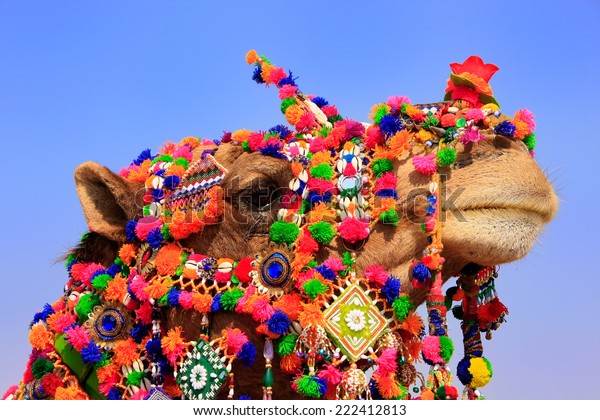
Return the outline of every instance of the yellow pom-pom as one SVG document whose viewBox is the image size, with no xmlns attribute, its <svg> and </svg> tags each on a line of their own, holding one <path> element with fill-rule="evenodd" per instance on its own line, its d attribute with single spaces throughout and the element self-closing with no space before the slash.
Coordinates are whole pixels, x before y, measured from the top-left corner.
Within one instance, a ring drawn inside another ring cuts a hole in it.
<svg viewBox="0 0 600 420">
<path fill-rule="evenodd" d="M 481 388 L 488 384 L 492 376 L 492 372 L 488 364 L 484 358 L 477 357 L 470 360 L 470 365 L 469 369 L 468 369 L 472 376 L 472 379 L 470 385 L 473 388 Z"/>
</svg>

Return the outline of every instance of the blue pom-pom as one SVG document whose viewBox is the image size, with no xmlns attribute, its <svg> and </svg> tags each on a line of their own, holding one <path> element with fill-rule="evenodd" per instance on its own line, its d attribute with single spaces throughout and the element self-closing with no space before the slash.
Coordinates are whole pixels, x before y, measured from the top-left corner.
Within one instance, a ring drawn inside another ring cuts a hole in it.
<svg viewBox="0 0 600 420">
<path fill-rule="evenodd" d="M 161 244 L 162 244 L 163 238 L 161 231 L 161 229 L 157 227 L 152 230 L 148 233 L 147 240 L 148 244 L 153 248 L 156 249 L 160 248 Z"/>
<path fill-rule="evenodd" d="M 256 356 L 256 349 L 253 343 L 248 341 L 249 342 L 244 343 L 241 349 L 237 354 L 237 358 L 242 362 L 244 366 L 249 367 L 254 363 Z"/>
<path fill-rule="evenodd" d="M 326 191 L 323 195 L 320 195 L 314 191 L 310 191 L 307 197 L 307 201 L 313 206 L 320 202 L 324 202 L 327 203 L 331 202 L 332 198 L 332 194 L 330 191 Z"/>
<path fill-rule="evenodd" d="M 311 101 L 320 108 L 321 108 L 324 106 L 330 105 L 329 104 L 329 102 L 325 99 L 321 97 L 316 97 L 311 100 Z"/>
<path fill-rule="evenodd" d="M 216 312 L 222 309 L 221 307 L 221 303 L 220 303 L 222 295 L 220 292 L 219 294 L 215 295 L 211 304 L 211 310 L 212 312 Z"/>
<path fill-rule="evenodd" d="M 397 116 L 388 114 L 383 117 L 380 121 L 379 126 L 380 131 L 387 137 L 391 137 L 397 132 L 403 129 L 404 127 L 401 119 Z"/>
<path fill-rule="evenodd" d="M 81 356 L 84 363 L 91 364 L 100 362 L 102 359 L 102 354 L 100 348 L 95 343 L 92 339 L 89 344 L 81 350 Z"/>
<path fill-rule="evenodd" d="M 138 343 L 140 343 L 147 335 L 150 330 L 151 325 L 144 325 L 137 323 L 139 324 L 134 324 L 134 325 L 130 332 L 131 337 Z"/>
<path fill-rule="evenodd" d="M 35 324 L 39 321 L 44 321 L 51 315 L 55 313 L 55 312 L 51 305 L 47 303 L 43 307 L 42 311 L 38 312 L 35 314 L 33 319 L 31 325 Z"/>
<path fill-rule="evenodd" d="M 173 288 L 172 287 L 168 293 L 167 299 L 169 303 L 170 306 L 178 306 L 179 304 L 179 297 L 181 293 L 181 291 Z"/>
<path fill-rule="evenodd" d="M 319 384 L 319 391 L 321 394 L 325 394 L 327 392 L 326 379 L 324 378 L 320 378 L 316 376 L 313 376 L 314 380 Z"/>
<path fill-rule="evenodd" d="M 287 85 L 297 86 L 296 82 L 295 81 L 297 78 L 298 77 L 294 78 L 291 70 L 288 70 L 288 76 L 280 80 L 278 84 L 277 83 L 278 87 L 281 87 Z"/>
<path fill-rule="evenodd" d="M 381 189 L 375 193 L 376 196 L 381 197 L 388 198 L 386 197 L 391 197 L 397 200 L 398 199 L 398 195 L 396 190 L 392 189 Z"/>
<path fill-rule="evenodd" d="M 273 127 L 268 130 L 269 133 L 279 133 L 281 139 L 284 139 L 293 133 L 284 125 L 279 124 Z"/>
<path fill-rule="evenodd" d="M 122 399 L 122 395 L 120 390 L 117 388 L 111 388 L 107 396 L 107 400 L 120 400 Z"/>
<path fill-rule="evenodd" d="M 150 339 L 146 344 L 146 351 L 150 354 L 160 355 L 162 353 L 161 344 L 161 340 L 159 339 Z"/>
<path fill-rule="evenodd" d="M 516 128 L 514 124 L 513 124 L 509 121 L 504 121 L 499 124 L 494 129 L 496 133 L 501 135 L 511 137 L 514 135 Z"/>
<path fill-rule="evenodd" d="M 413 271 L 413 278 L 416 279 L 419 283 L 423 283 L 430 279 L 431 277 L 431 273 L 429 269 L 422 263 L 418 263 L 414 266 Z"/>
<path fill-rule="evenodd" d="M 265 83 L 265 82 L 262 77 L 261 72 L 262 72 L 262 68 L 259 64 L 258 66 L 256 66 L 253 72 L 252 79 L 253 80 L 257 83 L 260 84 Z"/>
<path fill-rule="evenodd" d="M 172 175 L 164 178 L 164 184 L 163 184 L 167 189 L 171 190 L 175 190 L 179 184 L 181 180 L 178 176 Z"/>
<path fill-rule="evenodd" d="M 269 142 L 264 146 L 259 148 L 260 152 L 265 156 L 269 156 L 280 159 L 286 159 L 286 157 L 281 151 L 283 148 L 283 143 L 279 142 Z"/>
<path fill-rule="evenodd" d="M 400 293 L 401 283 L 399 278 L 394 276 L 389 276 L 381 290 L 383 294 L 387 299 L 388 303 L 392 303 L 396 297 L 398 297 Z"/>
<path fill-rule="evenodd" d="M 469 370 L 470 364 L 470 358 L 464 358 L 458 363 L 456 372 L 458 377 L 462 384 L 466 386 L 472 382 L 473 377 Z"/>
<path fill-rule="evenodd" d="M 381 395 L 377 386 L 377 384 L 372 378 L 369 383 L 369 387 L 371 391 L 371 398 L 374 400 L 382 400 L 384 399 Z"/>
<path fill-rule="evenodd" d="M 283 311 L 276 309 L 271 317 L 267 322 L 267 326 L 270 331 L 276 334 L 282 334 L 286 332 L 290 326 L 291 322 L 287 315 Z"/>
<path fill-rule="evenodd" d="M 121 272 L 121 268 L 119 265 L 115 264 L 113 264 L 106 270 L 106 274 L 107 274 L 114 278 L 117 274 Z"/>
<path fill-rule="evenodd" d="M 127 224 L 125 229 L 127 242 L 128 241 L 133 242 L 137 240 L 137 236 L 135 232 L 135 229 L 137 225 L 137 221 L 133 220 L 132 220 L 127 223 Z"/>
<path fill-rule="evenodd" d="M 250 400 L 252 399 L 248 396 L 246 395 L 242 395 L 237 399 L 242 400 Z"/>
<path fill-rule="evenodd" d="M 336 275 L 335 271 L 324 265 L 321 265 L 316 267 L 316 269 L 325 279 L 330 280 L 335 280 L 337 276 Z"/>
<path fill-rule="evenodd" d="M 133 162 L 134 165 L 140 165 L 146 160 L 152 160 L 157 156 L 152 156 L 151 151 L 151 149 L 147 149 L 143 151 L 140 154 Z"/>
<path fill-rule="evenodd" d="M 154 187 L 151 191 L 151 194 L 155 202 L 160 202 L 164 197 L 164 191 L 161 189 L 156 189 Z"/>
</svg>

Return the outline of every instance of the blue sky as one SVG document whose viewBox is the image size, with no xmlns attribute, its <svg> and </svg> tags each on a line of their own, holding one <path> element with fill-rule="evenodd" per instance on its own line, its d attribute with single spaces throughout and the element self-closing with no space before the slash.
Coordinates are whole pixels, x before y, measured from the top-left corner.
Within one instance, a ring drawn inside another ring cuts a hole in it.
<svg viewBox="0 0 600 420">
<path fill-rule="evenodd" d="M 492 399 L 600 399 L 598 386 L 600 334 L 596 313 L 600 303 L 600 278 L 596 266 L 597 210 L 600 204 L 598 183 L 594 176 L 597 110 L 600 26 L 600 3 L 589 1 L 560 2 L 480 1 L 278 2 L 154 2 L 0 1 L 0 142 L 4 153 L 1 257 L 3 298 L 0 309 L 0 390 L 19 381 L 28 355 L 27 326 L 36 311 L 59 296 L 67 277 L 62 265 L 53 262 L 75 244 L 86 226 L 75 191 L 72 174 L 78 164 L 93 159 L 116 171 L 127 164 L 143 149 L 188 136 L 219 138 L 223 130 L 267 128 L 283 122 L 275 90 L 254 85 L 243 56 L 252 47 L 295 74 L 303 92 L 319 94 L 337 105 L 343 115 L 366 122 L 370 107 L 392 95 L 408 95 L 415 103 L 442 100 L 450 64 L 474 54 L 501 67 L 490 83 L 506 114 L 526 106 L 537 115 L 537 162 L 548 172 L 562 201 L 557 218 L 546 228 L 533 252 L 523 260 L 500 268 L 499 295 L 510 310 L 508 321 L 485 346 L 485 353 L 495 367 L 495 376 L 483 393 Z M 450 326 L 458 334 L 458 323 Z M 461 359 L 457 350 L 453 363 Z"/>
</svg>

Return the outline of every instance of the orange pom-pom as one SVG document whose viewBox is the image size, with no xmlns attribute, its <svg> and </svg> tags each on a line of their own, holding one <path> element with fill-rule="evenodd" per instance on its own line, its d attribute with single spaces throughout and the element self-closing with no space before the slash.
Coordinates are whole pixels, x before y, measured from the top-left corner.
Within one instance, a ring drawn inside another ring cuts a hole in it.
<svg viewBox="0 0 600 420">
<path fill-rule="evenodd" d="M 147 160 L 143 161 L 142 164 L 137 167 L 133 168 L 128 172 L 127 179 L 131 181 L 140 182 L 145 182 L 149 175 L 149 170 L 151 162 L 148 158 Z"/>
<path fill-rule="evenodd" d="M 139 359 L 140 355 L 138 351 L 137 343 L 131 338 L 126 339 L 128 340 L 122 340 L 116 343 L 114 349 L 114 355 L 112 361 L 115 365 L 120 366 L 126 365 L 127 366 L 131 365 L 135 360 Z"/>
<path fill-rule="evenodd" d="M 181 260 L 182 250 L 179 245 L 173 244 L 168 244 L 160 249 L 157 255 L 155 260 L 157 271 L 159 275 L 168 275 L 174 273 L 177 267 L 181 264 Z"/>
<path fill-rule="evenodd" d="M 273 307 L 280 310 L 286 314 L 291 321 L 298 320 L 299 313 L 302 309 L 301 302 L 301 296 L 296 293 L 292 293 L 288 294 L 284 294 L 278 301 L 274 302 Z"/>
<path fill-rule="evenodd" d="M 137 249 L 134 244 L 124 244 L 119 251 L 119 258 L 122 260 L 124 264 L 129 265 L 131 264 L 132 260 L 136 257 Z"/>
<path fill-rule="evenodd" d="M 172 284 L 172 279 L 167 276 L 165 277 L 157 277 L 151 280 L 151 284 L 144 288 L 145 293 L 151 298 L 155 299 L 159 299 L 166 294 L 167 294 Z"/>
<path fill-rule="evenodd" d="M 283 372 L 289 374 L 293 374 L 297 372 L 301 369 L 302 365 L 302 359 L 299 358 L 295 352 L 290 354 L 282 357 L 280 361 L 280 366 Z"/>
<path fill-rule="evenodd" d="M 207 313 L 211 311 L 211 307 L 212 299 L 210 295 L 203 294 L 196 292 L 192 292 L 192 300 L 193 306 L 195 310 L 201 313 Z"/>
<path fill-rule="evenodd" d="M 299 316 L 299 321 L 302 327 L 306 327 L 309 325 L 317 326 L 324 325 L 324 319 L 321 310 L 317 305 L 313 304 L 307 304 L 301 303 L 303 309 Z"/>
<path fill-rule="evenodd" d="M 242 129 L 236 131 L 232 133 L 231 138 L 233 140 L 240 143 L 247 141 L 252 133 L 252 131 L 244 129 Z"/>
<path fill-rule="evenodd" d="M 382 397 L 386 399 L 394 399 L 402 396 L 404 392 L 399 383 L 396 381 L 393 373 L 383 376 L 376 376 L 376 380 L 378 385 L 378 389 Z"/>
<path fill-rule="evenodd" d="M 270 331 L 265 323 L 261 323 L 255 330 L 257 334 L 257 335 L 261 336 L 263 335 L 268 337 L 272 339 L 280 338 L 280 334 L 276 334 Z"/>
<path fill-rule="evenodd" d="M 251 65 L 256 63 L 259 59 L 259 57 L 257 53 L 254 49 L 248 51 L 245 57 L 247 64 L 249 64 Z"/>
<path fill-rule="evenodd" d="M 187 145 L 191 147 L 193 149 L 199 146 L 200 144 L 200 140 L 197 138 L 192 136 L 188 136 L 188 137 L 183 138 L 180 143 L 182 145 Z"/>
<path fill-rule="evenodd" d="M 304 168 L 302 164 L 298 162 L 295 162 L 291 164 L 291 169 L 293 174 L 295 178 L 299 177 L 300 174 Z"/>
<path fill-rule="evenodd" d="M 46 328 L 42 323 L 36 323 L 31 329 L 29 336 L 29 340 L 31 345 L 36 349 L 40 350 L 44 350 L 52 346 L 51 341 L 52 343 L 53 334 L 49 331 Z"/>
<path fill-rule="evenodd" d="M 428 388 L 426 388 L 421 392 L 420 399 L 423 400 L 434 400 L 435 396 L 432 390 Z"/>
<path fill-rule="evenodd" d="M 56 389 L 55 396 L 55 400 L 88 400 L 89 396 L 80 388 L 74 385 L 67 387 L 60 387 Z"/>
<path fill-rule="evenodd" d="M 168 331 L 166 336 L 162 338 L 161 343 L 162 349 L 167 358 L 172 365 L 174 365 L 185 349 L 186 345 L 181 335 L 182 331 L 182 327 L 177 327 Z"/>
<path fill-rule="evenodd" d="M 285 117 L 288 122 L 293 125 L 296 126 L 300 121 L 305 112 L 303 108 L 297 105 L 291 105 L 286 109 L 285 113 Z"/>
<path fill-rule="evenodd" d="M 104 298 L 112 301 L 121 302 L 124 298 L 127 293 L 127 280 L 122 277 L 120 273 L 118 273 L 113 280 L 109 282 L 104 292 Z"/>
</svg>

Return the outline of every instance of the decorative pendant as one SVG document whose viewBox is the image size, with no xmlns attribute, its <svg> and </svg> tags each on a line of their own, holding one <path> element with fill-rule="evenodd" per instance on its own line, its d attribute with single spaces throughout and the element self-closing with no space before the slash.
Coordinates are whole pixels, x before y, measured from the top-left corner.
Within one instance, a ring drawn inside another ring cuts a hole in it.
<svg viewBox="0 0 600 420">
<path fill-rule="evenodd" d="M 145 400 L 172 400 L 172 398 L 167 394 L 165 392 L 162 388 L 163 387 L 155 386 L 157 387 L 153 387 L 144 399 Z"/>
<path fill-rule="evenodd" d="M 258 289 L 259 293 L 267 293 L 271 296 L 280 297 L 286 292 L 290 291 L 293 284 L 291 276 L 291 265 L 293 261 L 293 251 L 284 245 L 278 245 L 271 243 L 268 247 L 259 254 L 256 259 L 254 264 L 256 269 L 253 283 Z"/>
<path fill-rule="evenodd" d="M 107 302 L 100 306 L 96 306 L 84 325 L 93 340 L 101 347 L 109 349 L 113 348 L 116 342 L 128 338 L 131 329 L 133 324 L 131 316 L 129 312 L 124 306 L 119 303 L 113 302 Z"/>
<path fill-rule="evenodd" d="M 175 373 L 176 380 L 187 399 L 196 400 L 205 400 L 214 399 L 227 378 L 228 372 L 219 355 L 204 341 L 200 340 L 191 352 L 187 356 L 185 360 L 180 367 L 179 371 Z"/>
<path fill-rule="evenodd" d="M 343 375 L 340 383 L 337 388 L 337 397 L 342 400 L 371 399 L 371 393 L 369 388 L 367 376 L 362 370 L 358 369 L 356 364 L 352 363 L 350 367 Z"/>
</svg>

